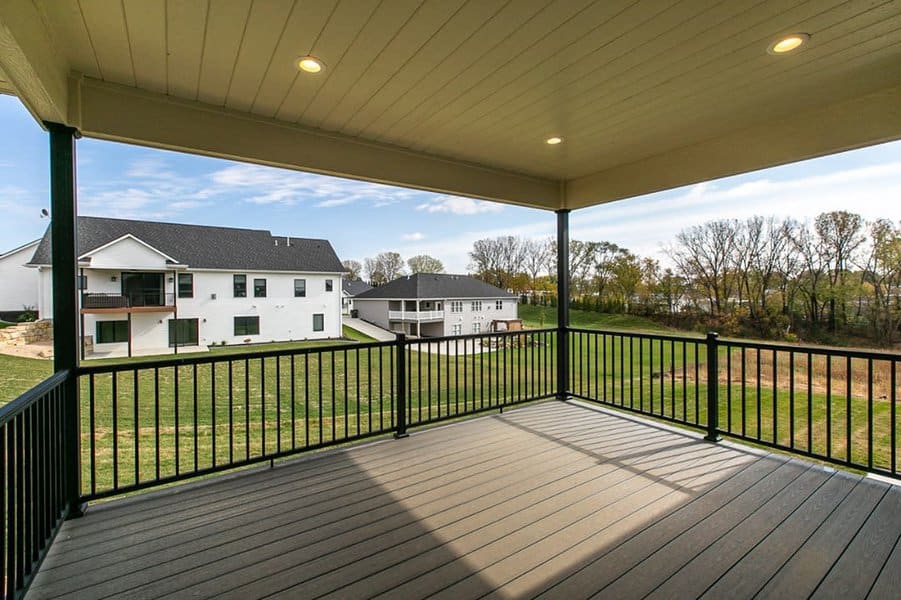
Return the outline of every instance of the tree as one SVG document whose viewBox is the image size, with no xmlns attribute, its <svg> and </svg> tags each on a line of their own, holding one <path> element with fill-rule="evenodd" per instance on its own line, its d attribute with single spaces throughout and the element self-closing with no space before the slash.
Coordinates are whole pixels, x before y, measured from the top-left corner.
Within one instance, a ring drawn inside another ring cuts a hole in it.
<svg viewBox="0 0 901 600">
<path fill-rule="evenodd" d="M 872 287 L 872 297 L 868 305 L 868 312 L 875 339 L 885 345 L 894 344 L 901 324 L 901 221 L 898 226 L 885 219 L 879 219 L 870 226 L 872 241 L 871 247 L 865 270 L 864 278 Z"/>
<path fill-rule="evenodd" d="M 473 244 L 473 248 L 470 252 L 470 269 L 479 279 L 503 289 L 513 288 L 514 279 L 524 270 L 526 248 L 523 239 L 512 236 L 502 236 L 495 238 L 489 238 L 478 240 Z"/>
<path fill-rule="evenodd" d="M 362 272 L 363 266 L 359 261 L 353 260 L 345 260 L 341 262 L 344 267 L 347 274 L 347 278 L 351 280 L 359 280 L 361 276 Z"/>
<path fill-rule="evenodd" d="M 442 262 L 436 258 L 426 255 L 418 255 L 408 259 L 407 264 L 411 274 L 422 273 L 444 273 L 444 268 Z"/>
<path fill-rule="evenodd" d="M 677 234 L 677 245 L 672 251 L 673 258 L 681 273 L 707 296 L 711 314 L 720 316 L 725 310 L 733 291 L 733 270 L 735 259 L 734 255 L 737 220 L 718 220 L 688 228 Z"/>
<path fill-rule="evenodd" d="M 525 240 L 523 243 L 524 247 L 523 268 L 530 278 L 530 282 L 533 286 L 540 275 L 551 271 L 555 256 L 552 252 L 552 246 L 551 241 L 547 239 L 541 240 Z"/>
<path fill-rule="evenodd" d="M 854 264 L 858 250 L 865 241 L 863 232 L 864 222 L 861 216 L 847 211 L 833 211 L 818 215 L 815 221 L 815 229 L 821 241 L 820 249 L 823 253 L 822 260 L 826 266 L 828 279 L 829 320 L 830 330 L 835 333 L 838 327 L 837 318 L 840 310 L 843 324 L 847 323 L 847 301 L 849 297 L 849 290 L 847 286 L 849 266 Z"/>
<path fill-rule="evenodd" d="M 366 258 L 364 262 L 364 270 L 371 284 L 377 286 L 387 283 L 399 277 L 404 274 L 404 261 L 399 253 L 395 252 L 383 252 L 372 258 Z"/>
</svg>

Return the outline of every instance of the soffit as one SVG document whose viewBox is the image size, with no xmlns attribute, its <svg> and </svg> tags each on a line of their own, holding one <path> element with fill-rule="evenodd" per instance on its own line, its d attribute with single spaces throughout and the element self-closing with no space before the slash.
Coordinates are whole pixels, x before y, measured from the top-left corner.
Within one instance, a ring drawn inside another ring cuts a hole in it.
<svg viewBox="0 0 901 600">
<path fill-rule="evenodd" d="M 807 147 L 796 149 L 790 141 L 770 159 L 738 153 L 732 158 L 695 151 L 692 165 L 679 162 L 681 175 L 655 181 L 654 171 L 642 173 L 646 182 L 607 191 L 604 182 L 633 165 L 676 164 L 669 157 L 708 145 L 722 154 L 722 140 L 773 141 L 773 125 L 814 114 L 835 115 L 830 107 L 901 85 L 901 7 L 890 0 L 760 0 L 608 1 L 570 0 L 390 0 L 285 0 L 212 2 L 147 2 L 143 0 L 35 0 L 42 18 L 69 70 L 83 74 L 94 90 L 101 82 L 260 119 L 263 123 L 285 124 L 390 149 L 535 178 L 539 187 L 526 187 L 511 200 L 529 205 L 528 194 L 558 189 L 561 181 L 570 182 L 578 206 L 839 150 L 901 136 L 897 114 L 872 116 L 884 123 L 875 136 L 855 137 L 856 123 L 823 123 L 839 132 L 827 141 L 818 141 L 815 122 L 797 132 L 811 139 Z M 765 49 L 777 35 L 799 31 L 813 34 L 810 43 L 795 54 L 773 57 Z M 316 77 L 299 73 L 292 61 L 306 53 L 322 59 L 327 68 Z M 115 132 L 87 131 L 104 138 L 129 139 L 124 124 Z M 504 200 L 502 193 L 463 190 L 464 194 Z M 543 143 L 552 134 L 565 138 L 554 148 Z M 238 156 L 218 147 L 201 151 L 217 155 Z M 313 170 L 341 174 L 342 170 L 313 165 Z M 420 181 L 385 180 L 431 188 Z M 182 143 L 159 141 L 155 144 L 175 148 Z M 545 200 L 534 204 L 555 208 Z"/>
</svg>

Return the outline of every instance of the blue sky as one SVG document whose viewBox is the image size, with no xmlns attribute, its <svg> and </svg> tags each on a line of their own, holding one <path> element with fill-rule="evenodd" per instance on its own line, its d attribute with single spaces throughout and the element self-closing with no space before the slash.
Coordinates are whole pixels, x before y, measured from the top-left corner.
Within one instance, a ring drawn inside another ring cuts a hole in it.
<svg viewBox="0 0 901 600">
<path fill-rule="evenodd" d="M 119 144 L 85 139 L 78 141 L 79 214 L 266 229 L 277 235 L 329 238 L 341 259 L 362 259 L 388 249 L 398 251 L 406 258 L 423 252 L 442 259 L 449 271 L 465 272 L 473 240 L 507 234 L 549 238 L 556 231 L 553 213 L 468 199 Z M 572 239 L 607 240 L 666 263 L 666 249 L 680 229 L 716 218 L 742 218 L 757 214 L 811 219 L 821 212 L 842 209 L 857 212 L 870 220 L 881 217 L 901 221 L 901 141 L 870 148 L 685 187 L 573 212 L 571 217 Z M 0 96 L 0 223 L 0 253 L 41 236 L 48 222 L 40 217 L 40 209 L 48 207 L 48 138 L 14 97 Z"/>
</svg>

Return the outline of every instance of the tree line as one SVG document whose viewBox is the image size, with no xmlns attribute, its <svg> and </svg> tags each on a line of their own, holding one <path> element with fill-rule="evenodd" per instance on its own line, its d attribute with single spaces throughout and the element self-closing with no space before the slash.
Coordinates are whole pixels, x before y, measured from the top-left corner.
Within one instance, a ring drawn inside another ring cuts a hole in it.
<svg viewBox="0 0 901 600">
<path fill-rule="evenodd" d="M 396 252 L 383 252 L 373 257 L 366 257 L 363 262 L 352 260 L 341 261 L 349 279 L 354 280 L 366 279 L 372 286 L 379 286 L 405 275 L 420 273 L 444 273 L 444 266 L 440 260 L 428 255 L 418 255 L 405 260 Z"/>
<path fill-rule="evenodd" d="M 774 339 L 843 342 L 851 338 L 867 338 L 883 346 L 898 342 L 901 325 L 901 224 L 883 218 L 869 223 L 859 215 L 844 211 L 821 213 L 812 223 L 756 216 L 743 220 L 731 219 L 715 220 L 681 230 L 666 250 L 673 266 L 662 267 L 656 259 L 642 256 L 608 241 L 570 241 L 570 281 L 572 306 L 605 312 L 628 313 L 657 318 L 674 325 L 692 328 L 713 328 L 728 335 L 751 335 Z M 556 303 L 556 242 L 504 236 L 476 241 L 469 254 L 471 273 L 489 283 L 524 295 L 531 302 Z"/>
</svg>

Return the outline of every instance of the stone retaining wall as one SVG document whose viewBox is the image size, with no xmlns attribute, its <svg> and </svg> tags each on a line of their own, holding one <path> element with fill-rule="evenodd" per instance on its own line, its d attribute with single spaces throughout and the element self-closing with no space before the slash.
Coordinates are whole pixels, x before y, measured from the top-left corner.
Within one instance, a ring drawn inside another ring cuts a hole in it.
<svg viewBox="0 0 901 600">
<path fill-rule="evenodd" d="M 52 321 L 48 320 L 43 320 L 34 322 L 21 323 L 11 327 L 0 329 L 0 346 L 21 346 L 34 343 L 43 342 L 47 342 L 52 340 Z"/>
</svg>

